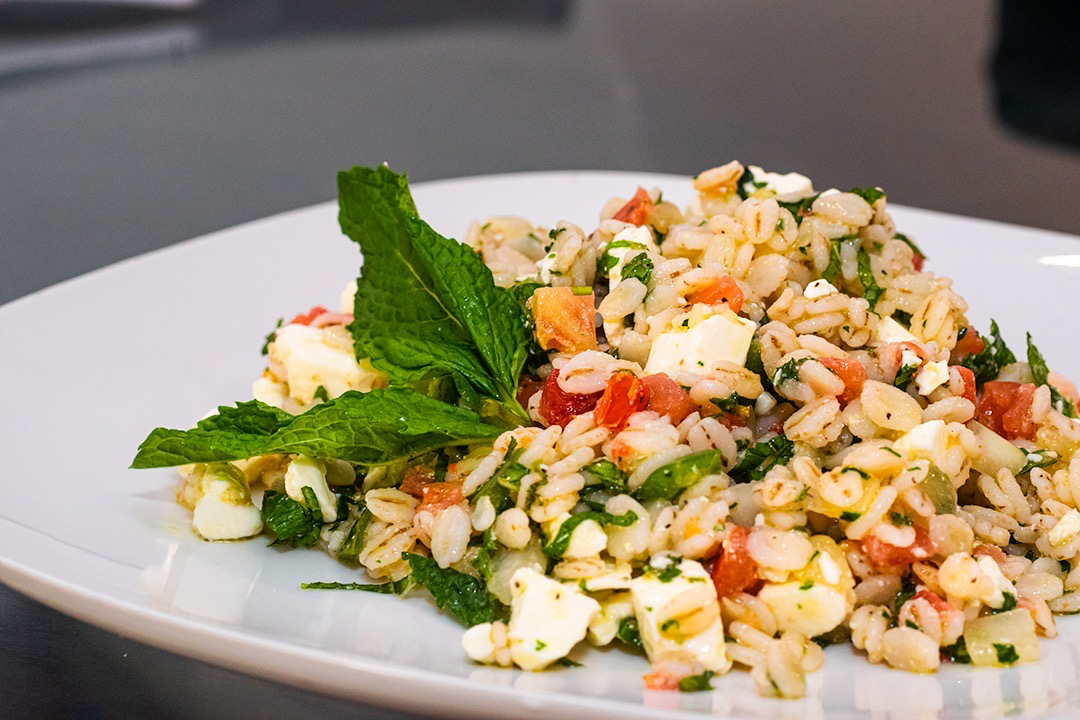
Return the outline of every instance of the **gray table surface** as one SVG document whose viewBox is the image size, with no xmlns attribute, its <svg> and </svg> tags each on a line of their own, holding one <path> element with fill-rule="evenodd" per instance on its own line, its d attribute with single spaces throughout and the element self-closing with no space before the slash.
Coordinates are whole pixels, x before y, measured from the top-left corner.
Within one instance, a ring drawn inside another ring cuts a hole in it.
<svg viewBox="0 0 1080 720">
<path fill-rule="evenodd" d="M 823 187 L 881 185 L 893 202 L 1075 233 L 1080 232 L 1080 82 L 1075 9 L 1045 10 L 1042 3 L 957 3 L 725 2 L 397 2 L 192 0 L 172 10 L 41 2 L 0 3 L 0 303 L 109 263 L 241 222 L 332 198 L 337 168 L 388 161 L 417 181 L 483 173 L 553 169 L 623 169 L 691 174 L 734 157 L 775 170 L 799 170 Z M 78 622 L 0 586 L 0 716 L 16 718 L 215 718 L 220 717 L 405 718 L 399 713 L 332 700 L 179 657 Z"/>
</svg>

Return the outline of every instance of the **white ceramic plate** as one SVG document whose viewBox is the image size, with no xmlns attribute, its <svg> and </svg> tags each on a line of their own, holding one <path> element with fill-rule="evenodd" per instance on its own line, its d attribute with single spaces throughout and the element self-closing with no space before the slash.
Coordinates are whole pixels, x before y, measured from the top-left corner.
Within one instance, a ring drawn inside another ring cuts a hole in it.
<svg viewBox="0 0 1080 720">
<path fill-rule="evenodd" d="M 1080 619 L 1061 618 L 1059 639 L 1042 642 L 1043 660 L 1003 671 L 951 667 L 925 677 L 870 665 L 844 647 L 830 648 L 824 669 L 810 676 L 808 697 L 789 702 L 758 698 L 745 671 L 716 680 L 716 692 L 688 694 L 643 691 L 644 659 L 618 651 L 590 650 L 583 667 L 534 674 L 480 667 L 464 661 L 458 626 L 422 598 L 298 590 L 301 581 L 354 579 L 355 574 L 316 551 L 279 551 L 262 540 L 225 544 L 199 542 L 189 529 L 189 514 L 174 503 L 174 473 L 125 469 L 141 439 L 154 426 L 187 427 L 215 405 L 249 398 L 251 382 L 263 368 L 258 349 L 274 320 L 316 304 L 335 305 L 341 288 L 357 273 L 358 251 L 337 229 L 335 204 L 327 203 L 240 226 L 89 274 L 0 308 L 3 464 L 0 480 L 0 580 L 68 614 L 166 649 L 290 684 L 411 711 L 461 717 L 691 717 L 699 713 L 738 718 L 1048 718 L 1075 717 L 1080 699 Z M 1080 378 L 1080 346 L 1070 316 L 1080 302 L 1080 245 L 1070 236 L 896 207 L 897 225 L 924 246 L 934 270 L 954 277 L 978 328 L 995 316 L 1013 346 L 1022 348 L 1024 330 L 1031 330 L 1054 368 Z M 515 213 L 546 224 L 567 218 L 591 229 L 606 198 L 656 184 L 681 205 L 691 197 L 687 178 L 620 173 L 567 172 L 473 178 L 424 184 L 414 188 L 420 212 L 438 231 L 459 238 L 473 217 Z"/>
</svg>

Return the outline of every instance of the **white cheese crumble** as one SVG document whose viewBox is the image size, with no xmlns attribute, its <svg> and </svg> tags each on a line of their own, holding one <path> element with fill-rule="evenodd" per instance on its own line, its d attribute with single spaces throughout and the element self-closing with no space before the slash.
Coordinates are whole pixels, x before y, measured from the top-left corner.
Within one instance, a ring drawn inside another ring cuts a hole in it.
<svg viewBox="0 0 1080 720">
<path fill-rule="evenodd" d="M 917 387 L 918 393 L 922 395 L 928 395 L 938 387 L 949 382 L 949 371 L 947 361 L 937 361 L 935 362 L 927 362 L 917 374 L 914 379 Z"/>
<path fill-rule="evenodd" d="M 299 455 L 289 463 L 284 480 L 286 493 L 290 498 L 306 507 L 307 503 L 303 494 L 303 487 L 310 487 L 318 501 L 324 522 L 333 522 L 337 516 L 337 501 L 336 496 L 329 488 L 325 478 L 325 470 L 319 461 L 304 455 Z"/>
<path fill-rule="evenodd" d="M 1003 574 L 996 560 L 991 557 L 984 555 L 979 557 L 977 561 L 980 568 L 983 572 L 992 582 L 992 588 L 980 596 L 980 600 L 990 608 L 1000 608 L 1004 606 L 1004 594 L 1011 594 L 1015 598 L 1017 594 L 1015 587 Z"/>
<path fill-rule="evenodd" d="M 261 532 L 263 525 L 259 509 L 252 503 L 247 485 L 242 473 L 232 465 L 222 464 L 209 467 L 200 480 L 197 491 L 198 495 L 193 514 L 193 526 L 200 536 L 208 540 L 228 540 L 250 537 Z"/>
<path fill-rule="evenodd" d="M 1050 531 L 1048 535 L 1048 540 L 1051 546 L 1059 547 L 1072 541 L 1080 532 L 1080 512 L 1075 509 L 1070 509 L 1055 525 Z"/>
<path fill-rule="evenodd" d="M 847 613 L 847 603 L 844 593 L 837 589 L 821 583 L 793 581 L 782 583 L 766 583 L 756 597 L 767 605 L 772 612 L 781 631 L 796 631 L 808 637 L 818 636 L 834 629 L 843 621 Z"/>
<path fill-rule="evenodd" d="M 589 625 L 600 611 L 600 605 L 571 584 L 562 584 L 529 567 L 516 570 L 511 580 L 511 616 L 508 633 L 511 655 L 514 664 L 526 670 L 540 670 L 555 661 L 566 656 L 578 642 L 585 638 Z"/>
<path fill-rule="evenodd" d="M 660 334 L 653 342 L 645 370 L 647 374 L 664 373 L 673 378 L 684 372 L 706 375 L 715 367 L 718 361 L 726 361 L 743 366 L 757 325 L 753 321 L 739 317 L 724 306 L 695 325 L 685 328 L 680 327 Z"/>
<path fill-rule="evenodd" d="M 840 292 L 837 288 L 823 278 L 812 281 L 808 284 L 803 293 L 804 297 L 811 300 L 825 297 Z"/>
<path fill-rule="evenodd" d="M 806 197 L 813 194 L 813 186 L 811 180 L 806 176 L 793 172 L 784 174 L 768 172 L 757 166 L 750 165 L 749 169 L 756 183 L 765 183 L 766 188 L 772 190 L 783 199 L 789 198 L 793 199 Z"/>
<path fill-rule="evenodd" d="M 679 574 L 665 581 L 652 572 L 644 574 L 631 582 L 631 592 L 641 639 L 650 662 L 655 663 L 667 660 L 697 660 L 708 670 L 720 673 L 729 670 L 731 662 L 726 653 L 723 625 L 716 594 L 707 571 L 699 562 L 685 559 L 678 563 Z"/>
<path fill-rule="evenodd" d="M 896 342 L 907 342 L 920 343 L 919 339 L 897 322 L 890 317 L 882 319 L 874 328 L 871 334 L 872 343 L 878 345 Z"/>
<path fill-rule="evenodd" d="M 894 448 L 912 458 L 919 458 L 926 459 L 937 465 L 943 465 L 948 447 L 949 436 L 945 422 L 941 420 L 932 420 L 916 426 L 894 442 Z"/>
</svg>

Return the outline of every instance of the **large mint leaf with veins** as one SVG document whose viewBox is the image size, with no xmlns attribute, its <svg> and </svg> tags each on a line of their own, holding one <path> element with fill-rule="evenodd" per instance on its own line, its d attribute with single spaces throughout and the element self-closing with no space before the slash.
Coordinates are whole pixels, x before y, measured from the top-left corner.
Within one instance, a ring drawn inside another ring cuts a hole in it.
<svg viewBox="0 0 1080 720">
<path fill-rule="evenodd" d="M 393 384 L 407 384 L 427 377 L 450 374 L 465 400 L 476 406 L 484 396 L 507 406 L 512 414 L 528 420 L 515 399 L 518 375 L 525 360 L 530 339 L 525 312 L 508 291 L 495 285 L 490 271 L 474 251 L 440 235 L 418 217 L 405 177 L 383 166 L 377 168 L 356 167 L 338 174 L 339 219 L 343 232 L 360 245 L 364 260 L 356 296 L 352 331 L 358 357 L 369 357 L 374 365 L 388 374 Z"/>
<path fill-rule="evenodd" d="M 222 408 L 218 415 L 203 420 L 193 429 L 187 431 L 156 428 L 140 446 L 131 468 L 165 467 L 196 462 L 230 461 L 274 453 L 299 453 L 321 457 L 330 457 L 362 464 L 382 464 L 448 446 L 490 441 L 500 434 L 500 429 L 485 423 L 471 410 L 444 403 L 406 388 L 385 388 L 363 393 L 351 391 L 296 416 L 290 416 L 258 401 L 240 403 L 234 408 Z"/>
</svg>

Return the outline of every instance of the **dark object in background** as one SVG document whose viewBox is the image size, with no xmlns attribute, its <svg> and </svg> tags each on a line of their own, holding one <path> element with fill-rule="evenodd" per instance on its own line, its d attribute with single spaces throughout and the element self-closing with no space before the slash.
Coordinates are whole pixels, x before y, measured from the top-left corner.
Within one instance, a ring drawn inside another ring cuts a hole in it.
<svg viewBox="0 0 1080 720">
<path fill-rule="evenodd" d="M 1080 42 L 1077 38 L 1077 29 L 1080 25 L 1080 3 L 1056 3 L 1037 0 L 1001 0 L 998 44 L 991 65 L 991 75 L 995 92 L 997 113 L 1004 124 L 1026 135 L 1080 148 Z"/>
</svg>

